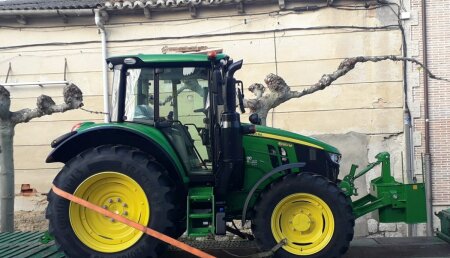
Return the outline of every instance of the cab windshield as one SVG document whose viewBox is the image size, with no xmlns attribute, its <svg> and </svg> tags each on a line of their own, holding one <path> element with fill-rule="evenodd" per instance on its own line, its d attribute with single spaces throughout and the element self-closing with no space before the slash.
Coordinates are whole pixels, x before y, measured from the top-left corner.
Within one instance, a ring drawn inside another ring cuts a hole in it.
<svg viewBox="0 0 450 258">
<path fill-rule="evenodd" d="M 204 67 L 151 68 L 146 66 L 145 68 L 133 68 L 127 69 L 124 80 L 126 81 L 124 111 L 123 121 L 142 123 L 152 125 L 157 121 L 175 121 L 181 125 L 185 125 L 194 142 L 196 148 L 199 152 L 201 156 L 206 157 L 206 150 L 201 141 L 197 128 L 204 128 L 204 119 L 206 115 L 205 109 L 207 104 L 207 94 L 209 73 L 209 69 Z M 112 99 L 112 121 L 118 121 L 117 117 L 119 88 L 120 70 L 114 72 Z M 159 84 L 159 87 L 155 87 L 155 84 Z"/>
<path fill-rule="evenodd" d="M 153 123 L 155 116 L 165 119 L 169 118 L 175 120 L 192 123 L 194 117 L 202 116 L 201 112 L 204 108 L 208 84 L 208 69 L 203 67 L 182 67 L 180 68 L 166 68 L 162 69 L 148 68 L 138 68 L 128 69 L 126 73 L 125 115 L 124 120 L 142 122 Z M 114 112 L 117 108 L 113 106 L 117 104 L 120 70 L 115 70 L 113 82 L 112 103 Z M 155 94 L 158 94 L 159 104 L 159 114 L 154 114 Z M 159 90 L 155 92 L 154 82 L 156 70 L 159 75 Z"/>
</svg>

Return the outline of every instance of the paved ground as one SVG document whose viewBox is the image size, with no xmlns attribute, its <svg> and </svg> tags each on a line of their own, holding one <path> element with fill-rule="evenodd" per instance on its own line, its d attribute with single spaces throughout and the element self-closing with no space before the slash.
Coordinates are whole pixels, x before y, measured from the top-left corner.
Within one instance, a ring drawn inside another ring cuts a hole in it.
<svg viewBox="0 0 450 258">
<path fill-rule="evenodd" d="M 415 237 L 417 238 L 396 238 L 356 239 L 352 241 L 351 247 L 344 257 L 348 258 L 423 258 L 439 257 L 441 258 L 450 257 L 450 244 L 437 238 Z M 208 241 L 200 243 L 193 243 L 205 251 L 219 258 L 225 258 L 248 257 L 257 252 L 253 242 L 244 242 L 240 241 L 236 243 L 230 242 L 212 242 Z M 177 257 L 178 258 L 188 258 L 195 257 L 180 251 L 170 250 L 163 258 Z"/>
<path fill-rule="evenodd" d="M 450 258 L 450 244 L 437 238 L 432 238 L 420 237 L 418 238 L 395 238 L 357 239 L 352 242 L 351 247 L 348 252 L 343 258 L 432 258 L 430 257 Z M 64 258 L 63 254 L 59 253 L 53 241 L 47 244 L 43 244 L 40 239 L 44 235 L 43 232 L 13 232 L 9 233 L 0 233 L 0 258 Z M 219 258 L 239 258 L 249 257 L 258 252 L 254 242 L 246 241 L 209 241 L 186 241 L 191 245 L 195 246 Z M 195 256 L 188 255 L 184 252 L 171 249 L 162 258 L 190 258 Z"/>
<path fill-rule="evenodd" d="M 387 238 L 365 239 L 358 239 L 353 241 L 350 249 L 345 257 L 348 258 L 386 258 L 415 257 L 419 258 L 438 257 L 450 257 L 450 244 L 438 238 L 415 237 L 417 238 Z"/>
</svg>

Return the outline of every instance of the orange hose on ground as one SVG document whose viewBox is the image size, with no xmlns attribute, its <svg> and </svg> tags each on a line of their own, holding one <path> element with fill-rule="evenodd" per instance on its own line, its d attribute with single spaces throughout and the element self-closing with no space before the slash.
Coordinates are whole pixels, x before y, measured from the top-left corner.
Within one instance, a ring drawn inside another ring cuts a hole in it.
<svg viewBox="0 0 450 258">
<path fill-rule="evenodd" d="M 156 238 L 171 245 L 181 249 L 192 254 L 202 258 L 217 258 L 200 250 L 190 246 L 182 242 L 168 236 L 145 226 L 137 223 L 110 211 L 102 208 L 85 200 L 68 193 L 61 189 L 60 189 L 53 184 L 52 189 L 54 193 L 61 197 L 69 200 L 82 206 L 120 222 L 143 232 L 146 234 Z"/>
</svg>

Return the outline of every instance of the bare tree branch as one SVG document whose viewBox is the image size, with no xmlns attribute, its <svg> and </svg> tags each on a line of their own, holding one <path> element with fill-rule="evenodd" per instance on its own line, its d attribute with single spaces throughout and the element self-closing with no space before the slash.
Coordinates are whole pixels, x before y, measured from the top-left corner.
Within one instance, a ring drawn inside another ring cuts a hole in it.
<svg viewBox="0 0 450 258">
<path fill-rule="evenodd" d="M 323 89 L 329 86 L 336 80 L 346 74 L 350 71 L 354 69 L 357 63 L 374 62 L 378 62 L 386 60 L 399 61 L 405 61 L 410 62 L 419 66 L 427 73 L 430 78 L 443 81 L 450 82 L 450 80 L 445 78 L 439 77 L 435 75 L 423 64 L 419 61 L 413 58 L 393 56 L 376 56 L 372 57 L 362 56 L 358 56 L 360 57 L 348 58 L 341 62 L 337 70 L 330 74 L 323 75 L 321 79 L 315 84 L 309 88 L 299 92 L 297 91 L 291 91 L 292 97 L 290 98 L 298 98 L 315 92 Z"/>
<path fill-rule="evenodd" d="M 198 83 L 198 80 L 194 79 L 184 79 L 183 81 L 184 85 L 181 87 L 177 89 L 177 95 L 181 93 L 183 91 L 187 89 L 191 90 L 191 91 L 195 92 L 201 96 L 204 97 L 204 94 L 202 86 Z M 173 97 L 174 96 L 170 95 L 163 101 L 160 101 L 160 106 L 162 106 L 166 104 L 171 101 L 172 101 Z"/>
<path fill-rule="evenodd" d="M 46 95 L 42 95 L 37 98 L 36 108 L 32 109 L 27 108 L 11 113 L 11 121 L 14 125 L 20 123 L 24 123 L 28 122 L 32 119 L 55 113 L 61 113 L 70 110 L 79 108 L 83 106 L 83 99 L 81 90 L 74 84 L 70 84 L 64 88 L 63 92 L 64 96 L 64 103 L 62 104 L 56 105 L 52 98 Z"/>
<path fill-rule="evenodd" d="M 361 56 L 350 58 L 343 60 L 335 71 L 329 74 L 324 74 L 319 81 L 310 87 L 300 91 L 291 91 L 291 89 L 281 77 L 274 74 L 267 75 L 265 79 L 265 83 L 270 91 L 264 95 L 265 89 L 264 85 L 257 83 L 250 85 L 249 89 L 257 98 L 244 100 L 244 106 L 250 109 L 251 113 L 257 113 L 264 123 L 269 110 L 276 107 L 284 102 L 293 98 L 299 98 L 313 93 L 317 91 L 322 90 L 329 86 L 339 78 L 345 75 L 350 71 L 354 69 L 357 63 L 374 62 L 378 62 L 386 60 L 396 61 L 404 61 L 412 63 L 421 67 L 430 78 L 443 81 L 450 82 L 450 79 L 439 77 L 434 74 L 423 64 L 419 61 L 413 58 L 401 57 L 391 55 L 389 56 Z"/>
<path fill-rule="evenodd" d="M 169 102 L 172 101 L 173 97 L 174 96 L 171 95 L 167 96 L 165 100 L 159 103 L 160 106 L 163 106 Z M 187 89 L 189 88 L 185 85 L 181 87 L 177 90 L 177 95 L 179 94 L 186 89 Z"/>
</svg>

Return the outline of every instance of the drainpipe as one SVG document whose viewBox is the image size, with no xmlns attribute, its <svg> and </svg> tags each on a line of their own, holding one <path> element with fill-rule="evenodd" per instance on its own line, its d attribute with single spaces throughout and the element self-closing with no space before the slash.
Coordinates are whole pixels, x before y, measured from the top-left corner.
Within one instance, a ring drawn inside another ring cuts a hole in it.
<svg viewBox="0 0 450 258">
<path fill-rule="evenodd" d="M 104 122 L 107 123 L 110 121 L 110 115 L 109 117 L 110 112 L 109 103 L 109 93 L 108 70 L 108 66 L 106 62 L 107 57 L 107 53 L 106 38 L 107 37 L 105 27 L 104 25 L 106 16 L 102 15 L 102 11 L 96 8 L 95 13 L 95 23 L 99 29 L 101 35 L 102 53 L 102 61 L 103 83 L 103 91 L 104 111 L 105 115 L 104 116 Z"/>
<path fill-rule="evenodd" d="M 412 119 L 409 110 L 405 104 L 404 113 L 404 121 L 405 147 L 405 156 L 406 160 L 405 163 L 406 165 L 407 183 L 412 184 L 410 183 L 415 183 L 414 170 L 414 147 L 412 133 Z M 407 224 L 407 237 L 417 236 L 417 228 L 416 224 Z"/>
<path fill-rule="evenodd" d="M 413 130 L 413 122 L 409 108 L 408 99 L 412 99 L 412 95 L 408 97 L 408 88 L 407 67 L 407 63 L 405 60 L 403 63 L 403 85 L 405 93 L 404 102 L 404 110 L 403 108 L 404 116 L 404 125 L 405 147 L 405 159 L 407 179 L 407 183 L 415 183 L 414 170 L 414 155 Z M 399 27 L 401 31 L 402 37 L 402 53 L 404 58 L 407 58 L 407 49 L 406 34 L 401 20 L 399 20 Z M 409 237 L 417 235 L 417 228 L 415 224 L 408 224 L 407 236 Z"/>
<path fill-rule="evenodd" d="M 429 130 L 430 132 L 429 117 L 429 104 L 428 81 L 428 75 L 424 72 L 423 78 L 424 90 L 424 101 L 425 135 L 425 151 L 424 156 L 425 176 L 426 198 L 427 219 L 426 232 L 427 236 L 433 236 L 433 217 L 432 194 L 432 169 L 431 164 L 430 141 L 430 137 Z M 423 55 L 423 62 L 426 68 L 428 66 L 427 43 L 427 21 L 426 4 L 426 0 L 422 0 L 422 33 Z"/>
</svg>

